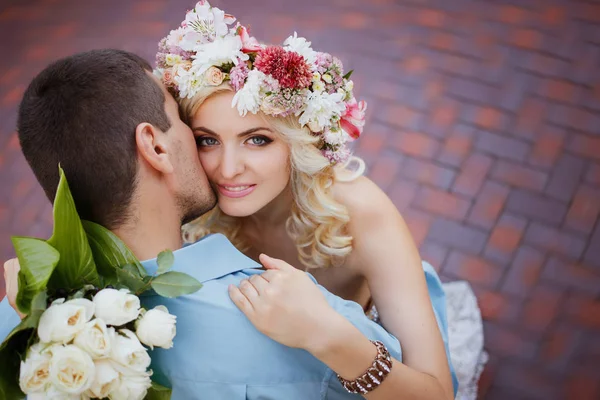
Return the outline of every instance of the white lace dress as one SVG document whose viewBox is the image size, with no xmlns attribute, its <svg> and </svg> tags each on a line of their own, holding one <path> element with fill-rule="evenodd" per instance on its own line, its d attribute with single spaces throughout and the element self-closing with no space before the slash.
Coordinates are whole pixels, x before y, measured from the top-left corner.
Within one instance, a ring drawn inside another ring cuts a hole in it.
<svg viewBox="0 0 600 400">
<path fill-rule="evenodd" d="M 463 281 L 442 284 L 446 296 L 448 331 L 448 341 L 450 356 L 458 381 L 457 400 L 477 400 L 478 381 L 488 359 L 487 353 L 483 350 L 484 342 L 483 328 L 480 310 L 475 296 L 468 282 Z M 375 306 L 366 314 L 375 321 L 379 323 L 379 316 Z"/>
</svg>

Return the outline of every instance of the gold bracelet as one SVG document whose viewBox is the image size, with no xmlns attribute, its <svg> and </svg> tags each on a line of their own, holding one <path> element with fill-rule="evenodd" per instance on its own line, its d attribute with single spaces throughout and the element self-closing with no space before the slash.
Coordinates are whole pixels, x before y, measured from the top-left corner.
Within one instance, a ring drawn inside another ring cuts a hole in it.
<svg viewBox="0 0 600 400">
<path fill-rule="evenodd" d="M 392 361 L 388 351 L 384 344 L 379 341 L 370 341 L 377 347 L 377 355 L 371 366 L 367 370 L 364 374 L 352 381 L 349 381 L 343 378 L 339 375 L 336 376 L 346 391 L 355 394 L 366 394 L 376 389 L 384 380 L 390 372 L 392 367 Z"/>
</svg>

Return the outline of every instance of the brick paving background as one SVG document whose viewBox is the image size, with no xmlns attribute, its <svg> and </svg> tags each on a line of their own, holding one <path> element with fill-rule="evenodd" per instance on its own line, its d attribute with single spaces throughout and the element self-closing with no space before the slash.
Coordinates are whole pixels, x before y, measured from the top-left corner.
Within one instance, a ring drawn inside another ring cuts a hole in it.
<svg viewBox="0 0 600 400">
<path fill-rule="evenodd" d="M 278 43 L 295 30 L 312 41 L 314 47 L 339 55 L 348 69 L 354 69 L 357 92 L 369 102 L 368 126 L 356 150 L 370 165 L 369 175 L 389 193 L 409 224 L 424 257 L 437 267 L 444 280 L 467 279 L 476 291 L 485 320 L 486 347 L 492 356 L 481 382 L 481 399 L 600 399 L 600 120 L 600 0 L 525 0 L 519 1 L 425 0 L 247 1 L 222 0 L 213 2 L 251 26 L 256 37 Z M 49 237 L 52 210 L 23 159 L 14 130 L 17 105 L 29 80 L 52 59 L 92 48 L 113 47 L 134 51 L 153 61 L 157 41 L 180 22 L 193 1 L 139 0 L 78 0 L 2 1 L 0 7 L 0 35 L 2 42 L 0 66 L 0 259 L 13 256 L 9 234 Z"/>
</svg>

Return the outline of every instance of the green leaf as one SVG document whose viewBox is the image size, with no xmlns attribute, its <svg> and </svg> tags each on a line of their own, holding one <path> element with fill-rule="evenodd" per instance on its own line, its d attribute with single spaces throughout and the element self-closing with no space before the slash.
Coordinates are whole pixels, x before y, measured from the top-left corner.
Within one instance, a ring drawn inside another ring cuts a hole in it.
<svg viewBox="0 0 600 400">
<path fill-rule="evenodd" d="M 122 285 L 126 287 L 136 294 L 140 294 L 147 285 L 146 284 L 134 265 L 128 264 L 122 267 L 115 270 L 118 282 Z"/>
<path fill-rule="evenodd" d="M 39 319 L 45 310 L 46 306 L 46 291 L 38 293 L 34 298 L 31 304 L 31 313 L 25 317 L 18 326 L 14 328 L 0 346 L 0 398 L 5 399 L 22 399 L 26 397 L 21 391 L 19 385 L 19 372 L 21 356 L 25 354 L 29 342 L 35 335 L 35 331 L 39 323 Z"/>
<path fill-rule="evenodd" d="M 184 273 L 171 271 L 158 276 L 152 280 L 151 285 L 158 295 L 171 298 L 193 293 L 199 290 L 202 286 L 202 284 L 190 275 Z"/>
<path fill-rule="evenodd" d="M 174 256 L 171 250 L 165 250 L 158 254 L 157 261 L 158 266 L 157 275 L 159 275 L 168 271 L 173 266 L 174 260 Z"/>
<path fill-rule="evenodd" d="M 54 289 L 63 288 L 69 290 L 77 289 L 86 284 L 99 285 L 99 277 L 88 241 L 80 219 L 63 170 L 59 166 L 60 179 L 54 203 L 53 213 L 54 217 L 54 228 L 53 235 L 47 242 L 56 249 L 61 256 L 49 282 L 48 286 Z"/>
<path fill-rule="evenodd" d="M 343 79 L 349 79 L 353 73 L 355 71 L 351 70 L 343 76 Z"/>
<path fill-rule="evenodd" d="M 152 386 L 148 390 L 145 400 L 171 400 L 171 394 L 172 390 L 166 387 L 160 385 L 152 381 Z"/>
<path fill-rule="evenodd" d="M 139 261 L 121 239 L 109 230 L 98 224 L 86 220 L 82 220 L 82 225 L 85 230 L 100 274 L 105 277 L 116 277 L 116 273 L 114 270 L 127 264 L 135 265 L 141 275 L 146 276 L 146 271 Z"/>
<path fill-rule="evenodd" d="M 44 241 L 39 239 L 23 237 L 12 237 L 11 239 L 19 260 L 20 268 L 18 275 L 18 290 L 16 302 L 20 312 L 24 314 L 29 314 L 32 301 L 35 295 L 45 288 L 59 260 L 60 256 L 57 250 Z"/>
</svg>

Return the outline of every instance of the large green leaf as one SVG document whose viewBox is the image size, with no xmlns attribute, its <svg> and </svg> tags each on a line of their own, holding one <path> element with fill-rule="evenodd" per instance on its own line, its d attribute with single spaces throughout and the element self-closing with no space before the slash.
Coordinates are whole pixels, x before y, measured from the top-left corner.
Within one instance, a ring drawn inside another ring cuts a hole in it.
<svg viewBox="0 0 600 400">
<path fill-rule="evenodd" d="M 59 252 L 46 242 L 39 239 L 23 237 L 12 237 L 11 239 L 19 260 L 20 268 L 18 276 L 19 283 L 18 288 L 19 288 L 16 300 L 17 305 L 20 311 L 25 314 L 29 314 L 32 300 L 37 293 L 44 290 L 60 258 Z"/>
<path fill-rule="evenodd" d="M 190 275 L 179 272 L 171 271 L 158 276 L 152 280 L 151 285 L 158 295 L 171 298 L 193 293 L 202 288 L 202 284 Z"/>
<path fill-rule="evenodd" d="M 127 264 L 121 268 L 117 268 L 115 269 L 117 276 L 118 282 L 129 289 L 134 293 L 138 295 L 147 289 L 149 289 L 146 284 L 146 283 L 140 275 L 135 266 L 131 264 Z"/>
<path fill-rule="evenodd" d="M 0 346 L 0 399 L 22 399 L 26 397 L 21 391 L 19 385 L 19 372 L 21 356 L 25 354 L 28 344 L 34 335 L 41 316 L 45 310 L 46 306 L 46 292 L 44 291 L 37 294 L 32 301 L 30 314 L 16 327 L 10 333 Z"/>
<path fill-rule="evenodd" d="M 160 385 L 152 381 L 152 386 L 150 387 L 146 396 L 144 400 L 171 400 L 171 394 L 172 390 L 166 387 Z"/>
<path fill-rule="evenodd" d="M 141 276 L 148 275 L 142 265 L 120 238 L 107 229 L 100 225 L 86 220 L 82 220 L 83 228 L 85 229 L 99 272 L 103 276 L 108 277 L 115 276 L 115 269 L 128 264 L 133 265 L 137 268 Z"/>
<path fill-rule="evenodd" d="M 99 285 L 99 277 L 88 241 L 80 219 L 63 170 L 59 166 L 60 179 L 54 203 L 54 228 L 53 235 L 47 242 L 59 251 L 61 256 L 49 282 L 49 287 L 54 289 L 61 288 L 70 290 L 77 289 L 85 284 Z"/>
</svg>

